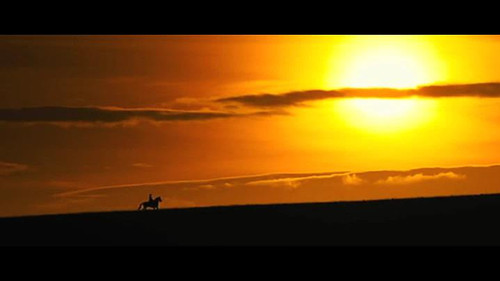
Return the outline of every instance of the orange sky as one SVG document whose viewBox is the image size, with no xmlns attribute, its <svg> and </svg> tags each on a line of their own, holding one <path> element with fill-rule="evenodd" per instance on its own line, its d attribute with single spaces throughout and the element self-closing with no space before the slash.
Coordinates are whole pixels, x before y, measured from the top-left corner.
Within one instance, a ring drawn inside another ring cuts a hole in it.
<svg viewBox="0 0 500 281">
<path fill-rule="evenodd" d="M 449 167 L 496 164 L 500 162 L 498 123 L 500 119 L 500 75 L 497 70 L 500 65 L 500 37 L 494 36 L 0 36 L 0 126 L 3 133 L 0 142 L 0 216 L 69 211 L 67 204 L 59 204 L 60 194 L 97 187 L 183 180 L 195 180 L 279 173 L 315 173 L 345 171 L 403 170 L 426 167 Z M 214 200 L 212 204 L 273 202 L 262 192 L 239 191 Z M 181 206 L 191 197 L 181 193 L 183 187 L 176 186 L 170 202 L 172 207 Z M 91 201 L 87 205 L 70 209 L 75 212 L 100 208 Z M 416 188 L 406 196 L 422 196 L 434 193 Z M 375 198 L 365 192 L 356 192 L 350 199 Z M 123 203 L 143 200 L 124 193 Z M 320 198 L 309 194 L 292 200 Z M 379 192 L 380 197 L 395 195 Z M 184 198 L 176 204 L 176 196 Z M 209 204 L 195 201 L 194 205 Z"/>
</svg>

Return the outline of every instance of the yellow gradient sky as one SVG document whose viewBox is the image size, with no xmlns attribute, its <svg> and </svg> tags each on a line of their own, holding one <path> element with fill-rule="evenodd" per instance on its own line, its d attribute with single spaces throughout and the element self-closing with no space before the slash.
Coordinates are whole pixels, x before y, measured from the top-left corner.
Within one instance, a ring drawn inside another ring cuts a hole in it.
<svg viewBox="0 0 500 281">
<path fill-rule="evenodd" d="M 406 170 L 416 168 L 500 164 L 500 134 L 498 128 L 500 118 L 500 36 L 397 35 L 315 36 L 267 36 L 0 36 L 0 126 L 4 136 L 0 140 L 0 207 L 0 215 L 55 212 L 63 212 L 67 206 L 55 200 L 59 194 L 105 186 L 142 185 L 154 182 L 207 179 L 279 173 L 314 173 L 344 171 Z M 251 202 L 269 202 L 262 193 L 252 195 L 246 190 L 217 200 L 217 204 L 241 203 L 241 196 L 254 196 Z M 408 197 L 435 194 L 415 188 Z M 363 199 L 363 192 L 359 192 L 350 199 Z M 171 203 L 180 198 L 180 193 L 172 195 Z M 445 173 L 440 179 L 458 178 Z M 187 196 L 174 206 L 184 206 Z M 76 200 L 92 200 L 87 197 Z"/>
</svg>

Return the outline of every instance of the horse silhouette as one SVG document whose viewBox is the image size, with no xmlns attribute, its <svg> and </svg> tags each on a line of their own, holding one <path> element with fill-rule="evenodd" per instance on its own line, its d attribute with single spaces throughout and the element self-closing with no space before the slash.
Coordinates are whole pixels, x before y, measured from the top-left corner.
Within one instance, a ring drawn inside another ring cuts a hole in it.
<svg viewBox="0 0 500 281">
<path fill-rule="evenodd" d="M 158 210 L 159 208 L 159 203 L 162 202 L 161 196 L 160 196 L 150 201 L 146 201 L 139 204 L 139 206 L 138 210 L 146 210 L 149 208 L 153 208 L 151 209 Z"/>
</svg>

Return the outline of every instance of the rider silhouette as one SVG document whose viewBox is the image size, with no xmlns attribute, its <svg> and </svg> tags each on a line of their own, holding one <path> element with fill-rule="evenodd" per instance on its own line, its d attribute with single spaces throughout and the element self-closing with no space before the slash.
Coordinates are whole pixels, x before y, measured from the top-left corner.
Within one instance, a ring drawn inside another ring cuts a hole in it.
<svg viewBox="0 0 500 281">
<path fill-rule="evenodd" d="M 151 209 L 157 210 L 159 209 L 159 205 L 162 200 L 161 196 L 159 196 L 155 198 L 153 198 L 152 194 L 149 194 L 149 200 L 141 203 L 142 204 L 139 204 L 138 210 L 146 210 L 149 208 L 153 208 Z"/>
</svg>

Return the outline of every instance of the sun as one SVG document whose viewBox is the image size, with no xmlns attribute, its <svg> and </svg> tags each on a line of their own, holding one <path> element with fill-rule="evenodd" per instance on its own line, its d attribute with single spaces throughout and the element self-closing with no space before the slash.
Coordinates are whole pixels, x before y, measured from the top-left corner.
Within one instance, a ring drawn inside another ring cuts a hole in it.
<svg viewBox="0 0 500 281">
<path fill-rule="evenodd" d="M 426 37 L 420 36 L 389 36 L 349 36 L 332 51 L 331 63 L 331 70 L 328 74 L 326 80 L 327 87 L 337 89 L 348 88 L 393 88 L 400 89 L 415 88 L 420 85 L 437 83 L 446 79 L 445 67 L 434 47 Z M 366 131 L 379 133 L 400 132 L 413 128 L 426 122 L 434 112 L 434 105 L 432 101 L 414 98 L 401 98 L 397 99 L 387 98 L 374 99 L 368 98 L 346 98 L 338 103 L 339 110 L 346 121 L 349 125 Z M 383 89 L 379 94 L 383 96 Z"/>
<path fill-rule="evenodd" d="M 351 99 L 346 99 L 342 100 L 337 103 L 337 110 L 349 126 L 366 131 L 377 133 L 391 133 L 407 131 L 429 122 L 434 117 L 436 110 L 436 101 L 429 99 L 410 98 L 394 99 L 388 99 L 355 98 Z"/>
<path fill-rule="evenodd" d="M 366 53 L 360 54 L 358 58 L 354 59 L 346 73 L 344 78 L 343 84 L 358 88 L 378 87 L 401 88 L 413 88 L 421 84 L 427 83 L 430 80 L 425 69 L 416 56 L 412 56 L 408 54 L 403 50 L 391 47 L 379 48 Z"/>
<path fill-rule="evenodd" d="M 434 47 L 425 37 L 419 36 L 352 36 L 347 38 L 332 51 L 331 62 L 331 70 L 328 74 L 326 80 L 327 87 L 370 88 L 414 88 L 419 85 L 435 83 L 444 79 L 445 74 L 444 67 Z"/>
</svg>

